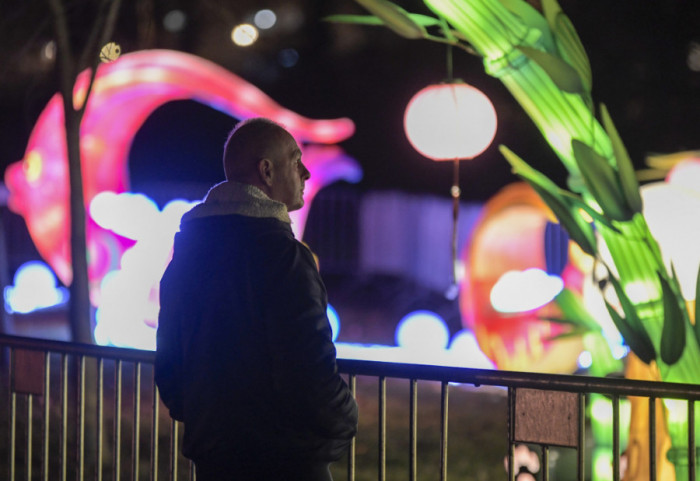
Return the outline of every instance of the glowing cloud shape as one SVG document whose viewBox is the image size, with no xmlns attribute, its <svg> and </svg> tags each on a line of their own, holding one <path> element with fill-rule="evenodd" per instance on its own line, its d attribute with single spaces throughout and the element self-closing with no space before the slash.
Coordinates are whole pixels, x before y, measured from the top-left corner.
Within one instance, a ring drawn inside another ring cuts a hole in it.
<svg viewBox="0 0 700 481">
<path fill-rule="evenodd" d="M 53 273 L 45 263 L 38 261 L 31 261 L 24 264 L 16 271 L 13 282 L 13 286 L 6 287 L 4 291 L 5 305 L 8 312 L 28 313 L 38 309 L 51 307 L 66 301 L 68 297 L 67 289 L 57 286 L 57 280 Z"/>
<path fill-rule="evenodd" d="M 563 289 L 563 281 L 559 276 L 549 275 L 539 268 L 532 268 L 521 271 L 508 271 L 501 276 L 491 290 L 490 298 L 493 308 L 500 312 L 509 313 L 524 312 L 537 309 L 553 300 L 556 295 Z"/>
<path fill-rule="evenodd" d="M 134 136 L 145 120 L 156 108 L 172 100 L 191 99 L 205 104 L 239 119 L 261 116 L 267 117 L 284 125 L 301 145 L 305 162 L 311 173 L 314 185 L 307 189 L 305 209 L 295 215 L 295 233 L 299 236 L 303 230 L 305 218 L 313 196 L 324 183 L 341 178 L 351 181 L 357 181 L 361 175 L 358 165 L 336 146 L 305 145 L 309 143 L 333 144 L 350 137 L 354 131 L 354 125 L 350 119 L 315 120 L 304 117 L 279 105 L 254 86 L 219 66 L 196 56 L 168 50 L 146 50 L 123 55 L 115 62 L 100 65 L 81 127 L 81 151 L 86 207 L 101 192 L 123 193 L 129 189 L 128 155 Z M 8 206 L 24 218 L 31 236 L 39 252 L 66 285 L 71 282 L 68 216 L 69 210 L 69 189 L 62 98 L 57 93 L 42 112 L 32 132 L 22 161 L 9 166 L 4 176 L 9 192 Z M 93 218 L 88 218 L 87 232 L 92 303 L 99 297 L 99 286 L 104 276 L 119 266 L 122 254 L 133 245 L 133 240 L 101 227 Z M 74 103 L 79 106 L 84 100 L 89 72 L 85 71 L 78 77 L 74 90 Z"/>
<path fill-rule="evenodd" d="M 396 332 L 396 341 L 399 347 L 415 351 L 438 351 L 445 350 L 448 344 L 449 338 L 449 332 L 443 319 L 435 313 L 428 311 L 423 310 L 410 313 L 399 321 Z"/>
<path fill-rule="evenodd" d="M 119 268 L 112 271 L 104 277 L 100 286 L 96 321 L 95 338 L 98 343 L 145 349 L 155 349 L 155 331 L 159 306 L 159 282 L 171 258 L 174 236 L 178 229 L 181 216 L 197 203 L 180 200 L 170 201 L 161 212 L 151 199 L 143 194 L 102 192 L 96 196 L 90 206 L 90 212 L 93 218 L 101 227 L 133 240 L 134 244 L 122 254 Z"/>
</svg>

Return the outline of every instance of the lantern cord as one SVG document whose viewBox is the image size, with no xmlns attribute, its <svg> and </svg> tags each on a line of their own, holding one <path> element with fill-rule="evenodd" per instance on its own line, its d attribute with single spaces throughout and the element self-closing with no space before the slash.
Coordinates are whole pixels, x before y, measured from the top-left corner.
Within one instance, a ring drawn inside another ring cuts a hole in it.
<svg viewBox="0 0 700 481">
<path fill-rule="evenodd" d="M 447 77 L 447 83 L 453 83 L 453 62 L 452 51 L 453 47 L 448 43 L 446 47 L 447 49 L 446 55 Z"/>
<path fill-rule="evenodd" d="M 452 229 L 451 252 L 452 269 L 451 284 L 446 295 L 448 299 L 455 299 L 457 295 L 458 291 L 457 262 L 457 239 L 458 227 L 459 209 L 461 190 L 459 186 L 459 159 L 455 157 L 453 165 L 453 184 L 451 190 L 451 195 L 453 199 L 453 213 L 452 218 L 453 222 Z"/>
</svg>

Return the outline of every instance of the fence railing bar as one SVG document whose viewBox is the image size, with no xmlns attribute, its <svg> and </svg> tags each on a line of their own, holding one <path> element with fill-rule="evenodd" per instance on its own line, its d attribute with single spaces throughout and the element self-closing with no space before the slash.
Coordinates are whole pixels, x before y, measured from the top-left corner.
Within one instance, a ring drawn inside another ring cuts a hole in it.
<svg viewBox="0 0 700 481">
<path fill-rule="evenodd" d="M 440 447 L 440 481 L 446 481 L 447 477 L 447 471 L 448 423 L 449 387 L 449 382 L 442 382 L 441 387 L 441 411 L 440 430 L 441 434 Z"/>
<path fill-rule="evenodd" d="M 171 419 L 170 440 L 170 481 L 177 481 L 178 475 L 178 450 L 179 424 L 177 421 Z"/>
<path fill-rule="evenodd" d="M 348 457 L 347 477 L 348 481 L 355 481 L 355 472 L 356 468 L 355 464 L 356 460 L 356 436 L 351 440 Z M 348 376 L 348 386 L 351 393 L 354 399 L 356 396 L 356 384 L 357 380 L 356 376 L 352 374 Z"/>
<path fill-rule="evenodd" d="M 417 477 L 417 379 L 410 379 L 409 405 L 409 470 L 409 481 L 416 481 Z"/>
<path fill-rule="evenodd" d="M 17 407 L 16 400 L 17 396 L 15 392 L 10 392 L 10 402 L 11 406 L 10 411 L 10 442 L 9 459 L 10 481 L 14 481 L 15 477 L 16 463 L 15 465 L 16 451 L 16 429 Z"/>
<path fill-rule="evenodd" d="M 134 401 L 133 408 L 133 429 L 132 444 L 133 466 L 133 473 L 132 478 L 134 481 L 138 481 L 139 477 L 140 459 L 140 445 L 139 441 L 140 437 L 140 419 L 141 387 L 141 362 L 136 362 L 134 366 L 134 388 L 133 397 Z"/>
<path fill-rule="evenodd" d="M 43 392 L 44 402 L 43 425 L 43 431 L 42 435 L 43 439 L 42 480 L 44 481 L 49 481 L 50 439 L 50 409 L 51 405 L 50 400 L 50 352 L 46 351 L 44 358 L 44 369 Z"/>
<path fill-rule="evenodd" d="M 97 345 L 27 337 L 17 336 L 4 334 L 0 334 L 0 344 L 19 349 L 23 349 L 39 351 L 50 351 L 55 353 L 81 355 L 97 358 L 103 358 L 113 360 L 121 360 L 127 362 L 146 362 L 150 363 L 154 362 L 155 356 L 155 352 L 153 351 Z"/>
<path fill-rule="evenodd" d="M 696 453 L 695 430 L 695 402 L 689 399 L 688 404 L 688 458 L 689 480 L 695 481 L 696 477 Z"/>
<path fill-rule="evenodd" d="M 438 366 L 346 359 L 337 359 L 340 372 L 371 376 L 383 375 L 388 378 L 407 379 L 415 378 L 423 380 L 495 386 L 508 386 L 516 388 L 527 388 L 554 391 L 579 392 L 592 392 L 611 395 L 617 394 L 621 396 L 654 396 L 675 399 L 689 399 L 700 400 L 700 385 L 694 384 L 593 377 L 581 375 L 557 375 L 512 371 L 500 371 L 444 366 Z"/>
<path fill-rule="evenodd" d="M 613 473 L 613 481 L 620 481 L 620 399 L 618 395 L 614 395 L 612 399 L 613 417 L 613 431 L 612 435 L 613 449 L 613 467 L 612 465 Z"/>
<path fill-rule="evenodd" d="M 585 417 L 586 395 L 585 393 L 579 393 L 578 398 L 578 420 L 579 424 L 578 429 L 577 476 L 579 481 L 585 481 L 585 476 L 586 443 L 585 432 L 586 425 Z"/>
<path fill-rule="evenodd" d="M 131 459 L 124 455 L 124 463 L 132 462 L 132 480 L 139 480 L 141 455 L 140 448 L 143 391 L 141 386 L 143 363 L 153 362 L 154 352 L 92 346 L 85 350 L 78 345 L 55 341 L 59 348 L 54 351 L 44 350 L 43 403 L 33 401 L 42 391 L 26 395 L 20 387 L 16 393 L 12 382 L 15 348 L 38 350 L 37 344 L 55 345 L 31 338 L 32 345 L 25 345 L 25 339 L 6 341 L 8 336 L 0 335 L 0 345 L 8 346 L 10 354 L 10 388 L 6 397 L 9 401 L 9 426 L 10 445 L 7 456 L 11 481 L 18 477 L 48 481 L 48 477 L 65 480 L 91 478 L 85 475 L 85 469 L 92 466 L 92 444 L 86 443 L 93 435 L 92 423 L 86 424 L 85 415 L 97 416 L 97 480 L 102 481 L 102 462 L 109 462 L 109 453 L 104 453 L 104 360 L 124 351 L 124 358 L 116 358 L 114 412 L 114 480 L 128 477 L 127 473 L 121 473 L 122 432 L 129 429 L 129 416 L 123 408 L 123 384 L 131 379 L 131 373 L 123 374 L 123 362 L 134 362 L 133 422 Z M 509 435 L 507 467 L 510 479 L 515 479 L 514 459 L 515 439 L 513 433 L 514 401 L 516 390 L 521 387 L 546 390 L 577 392 L 579 400 L 578 479 L 585 479 L 586 459 L 585 410 L 588 392 L 607 394 L 613 399 L 613 481 L 620 480 L 620 400 L 623 395 L 646 396 L 649 403 L 649 453 L 650 481 L 657 479 L 656 426 L 656 400 L 664 398 L 687 400 L 688 440 L 687 447 L 689 480 L 696 477 L 696 454 L 695 401 L 700 399 L 700 386 L 684 384 L 510 372 L 340 359 L 338 363 L 340 372 L 348 375 L 351 390 L 355 395 L 357 374 L 379 378 L 379 481 L 387 479 L 387 378 L 408 379 L 410 384 L 409 438 L 409 479 L 414 481 L 417 477 L 417 381 L 422 379 L 442 382 L 441 405 L 441 481 L 447 477 L 449 383 L 456 382 L 467 384 L 508 386 Z M 196 473 L 191 464 L 179 467 L 180 424 L 172 423 L 171 428 L 170 476 L 175 481 L 181 473 L 183 478 L 196 479 Z M 157 481 L 159 457 L 159 398 L 154 383 L 151 449 L 151 480 Z M 93 414 L 86 409 L 93 409 L 92 396 L 87 396 L 93 392 L 92 359 L 88 360 L 86 352 L 107 353 L 107 357 L 99 356 L 97 413 Z M 356 474 L 356 444 L 353 439 L 348 455 L 348 479 L 354 481 Z M 549 480 L 550 446 L 542 445 L 543 481 Z M 51 445 L 58 440 L 59 453 L 52 452 Z M 60 354 L 60 373 L 56 372 L 56 358 Z M 56 464 L 60 464 L 60 471 L 49 474 Z M 72 451 L 77 445 L 77 453 L 69 452 L 68 441 Z M 42 440 L 34 439 L 41 433 Z"/>
<path fill-rule="evenodd" d="M 60 464 L 61 470 L 61 481 L 67 481 L 67 475 L 68 437 L 68 386 L 69 382 L 68 377 L 68 357 L 66 353 L 62 353 L 61 358 L 61 374 L 60 378 L 61 382 L 61 411 L 60 446 L 61 460 Z"/>
<path fill-rule="evenodd" d="M 33 418 L 32 414 L 33 410 L 33 399 L 35 395 L 31 394 L 26 395 L 27 405 L 27 427 L 26 450 L 27 455 L 26 460 L 26 466 L 27 480 L 32 480 L 32 469 L 33 455 L 32 446 Z"/>
<path fill-rule="evenodd" d="M 151 380 L 151 384 L 153 392 L 153 403 L 152 407 L 153 413 L 151 439 L 151 481 L 158 481 L 158 473 L 159 439 L 159 406 L 160 402 L 158 389 L 155 383 L 153 371 L 152 370 Z"/>
<path fill-rule="evenodd" d="M 649 428 L 649 459 L 650 481 L 656 481 L 656 407 L 656 397 L 649 397 L 649 412 L 648 416 Z"/>
<path fill-rule="evenodd" d="M 85 386 L 86 361 L 85 356 L 79 356 L 78 385 L 78 410 L 77 417 L 78 421 L 77 438 L 78 473 L 78 481 L 84 481 L 85 462 L 85 409 L 86 403 Z"/>
<path fill-rule="evenodd" d="M 386 481 L 386 377 L 380 375 L 379 380 L 379 385 L 378 420 L 378 481 Z"/>
<path fill-rule="evenodd" d="M 515 481 L 514 440 L 515 400 L 516 389 L 512 387 L 508 387 L 507 394 L 507 418 L 508 440 L 507 467 L 509 481 Z"/>
<path fill-rule="evenodd" d="M 96 477 L 98 481 L 102 481 L 103 473 L 103 454 L 104 446 L 103 442 L 104 404 L 104 359 L 100 357 L 98 360 L 97 375 L 97 396 L 96 405 L 97 445 Z"/>
<path fill-rule="evenodd" d="M 119 481 L 121 473 L 121 432 L 122 396 L 122 379 L 123 367 L 122 360 L 117 360 L 115 368 L 115 387 L 114 410 L 114 431 L 113 438 L 114 442 L 113 453 L 113 463 L 114 479 Z"/>
</svg>

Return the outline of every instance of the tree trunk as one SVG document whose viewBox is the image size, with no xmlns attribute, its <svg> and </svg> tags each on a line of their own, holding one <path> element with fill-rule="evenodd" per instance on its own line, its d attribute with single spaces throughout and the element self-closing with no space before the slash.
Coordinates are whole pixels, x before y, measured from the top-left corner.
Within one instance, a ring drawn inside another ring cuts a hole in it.
<svg viewBox="0 0 700 481">
<path fill-rule="evenodd" d="M 73 275 L 69 290 L 70 294 L 69 311 L 69 322 L 73 342 L 94 343 L 91 316 L 91 306 L 89 296 L 89 288 L 86 233 L 86 215 L 83 190 L 81 158 L 80 149 L 80 131 L 81 115 L 69 104 L 64 109 L 69 170 L 70 190 L 70 234 L 71 258 Z"/>
</svg>

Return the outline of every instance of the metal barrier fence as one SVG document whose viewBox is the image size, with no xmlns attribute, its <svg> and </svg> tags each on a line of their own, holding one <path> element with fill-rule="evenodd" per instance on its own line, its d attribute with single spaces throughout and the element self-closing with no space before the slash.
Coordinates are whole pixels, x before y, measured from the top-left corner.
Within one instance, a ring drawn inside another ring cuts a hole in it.
<svg viewBox="0 0 700 481">
<path fill-rule="evenodd" d="M 153 379 L 153 352 L 0 335 L 0 452 L 6 452 L 6 466 L 0 468 L 0 480 L 122 480 L 195 480 L 196 474 L 191 463 L 180 455 L 181 425 L 171 421 L 159 398 Z M 541 450 L 543 481 L 550 480 L 550 447 L 568 447 L 576 451 L 576 480 L 587 480 L 585 412 L 587 401 L 596 392 L 612 399 L 613 420 L 612 445 L 612 477 L 616 481 L 620 480 L 620 401 L 630 396 L 648 398 L 649 407 L 649 455 L 650 479 L 656 480 L 656 400 L 661 398 L 687 401 L 687 430 L 688 480 L 696 480 L 695 402 L 700 399 L 700 386 L 696 385 L 557 375 L 364 361 L 340 359 L 338 368 L 347 375 L 351 389 L 356 391 L 358 376 L 377 380 L 377 473 L 372 479 L 387 480 L 387 379 L 408 380 L 409 438 L 407 460 L 408 480 L 416 481 L 419 435 L 417 424 L 419 382 L 437 382 L 440 387 L 439 477 L 441 481 L 447 478 L 448 452 L 449 396 L 454 383 L 478 386 L 499 386 L 507 388 L 507 450 L 505 454 L 508 479 L 515 480 L 514 450 L 517 444 L 538 445 Z M 356 480 L 356 445 L 354 441 L 348 455 L 347 480 Z"/>
</svg>

